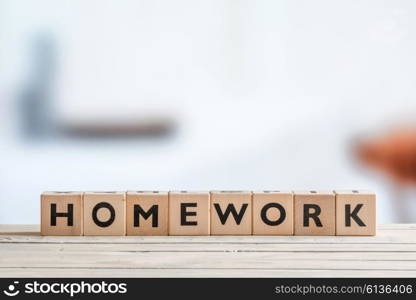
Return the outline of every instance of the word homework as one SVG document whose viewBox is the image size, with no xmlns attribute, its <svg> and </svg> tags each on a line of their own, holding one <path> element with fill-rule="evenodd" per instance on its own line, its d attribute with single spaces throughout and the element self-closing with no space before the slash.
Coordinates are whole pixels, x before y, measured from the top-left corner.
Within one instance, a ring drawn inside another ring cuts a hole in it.
<svg viewBox="0 0 416 300">
<path fill-rule="evenodd" d="M 376 197 L 374 192 L 351 190 L 347 191 L 217 191 L 206 192 L 186 191 L 170 191 L 88 192 L 44 192 L 41 196 L 41 234 L 47 236 L 157 236 L 256 235 L 334 236 L 372 236 L 376 234 Z"/>
</svg>

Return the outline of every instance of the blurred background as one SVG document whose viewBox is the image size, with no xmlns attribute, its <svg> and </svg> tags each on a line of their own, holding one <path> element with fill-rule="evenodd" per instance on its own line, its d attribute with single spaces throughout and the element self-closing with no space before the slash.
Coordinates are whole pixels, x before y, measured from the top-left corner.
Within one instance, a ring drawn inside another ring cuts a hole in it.
<svg viewBox="0 0 416 300">
<path fill-rule="evenodd" d="M 0 189 L 1 193 L 0 224 L 39 223 L 39 195 L 44 190 L 217 189 L 371 189 L 378 193 L 378 223 L 416 222 L 416 63 L 416 1 L 348 0 L 282 1 L 192 0 L 46 1 L 0 0 Z"/>
</svg>

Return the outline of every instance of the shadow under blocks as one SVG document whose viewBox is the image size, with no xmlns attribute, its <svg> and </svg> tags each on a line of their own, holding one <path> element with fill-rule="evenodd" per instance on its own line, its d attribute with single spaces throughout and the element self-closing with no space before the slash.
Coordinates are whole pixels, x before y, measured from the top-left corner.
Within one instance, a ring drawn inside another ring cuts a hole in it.
<svg viewBox="0 0 416 300">
<path fill-rule="evenodd" d="M 333 191 L 312 191 L 152 191 L 107 191 L 95 192 L 65 191 L 44 192 L 41 196 L 41 234 L 45 236 L 166 236 L 246 235 L 327 236 L 376 236 L 376 196 L 374 192 L 357 190 Z"/>
</svg>

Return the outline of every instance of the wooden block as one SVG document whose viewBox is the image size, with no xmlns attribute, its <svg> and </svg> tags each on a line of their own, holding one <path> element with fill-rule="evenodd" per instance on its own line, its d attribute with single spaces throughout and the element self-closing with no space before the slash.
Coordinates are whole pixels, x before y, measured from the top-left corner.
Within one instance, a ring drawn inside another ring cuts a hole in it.
<svg viewBox="0 0 416 300">
<path fill-rule="evenodd" d="M 213 191 L 211 194 L 211 235 L 252 235 L 252 193 L 249 191 Z"/>
<path fill-rule="evenodd" d="M 168 192 L 156 191 L 129 191 L 126 195 L 126 231 L 127 235 L 144 236 L 153 235 L 160 236 L 164 236 L 168 235 Z"/>
<path fill-rule="evenodd" d="M 364 191 L 350 190 L 352 191 L 335 191 L 336 197 L 336 235 L 343 235 L 374 236 L 376 233 L 376 196 L 374 192 Z"/>
<path fill-rule="evenodd" d="M 293 224 L 294 216 L 293 192 L 289 191 L 254 191 L 252 203 L 253 207 L 253 235 L 294 235 L 294 230 Z"/>
<path fill-rule="evenodd" d="M 210 230 L 209 216 L 210 212 L 210 196 L 209 192 L 181 191 L 173 191 L 169 193 L 169 235 L 199 236 L 210 235 Z"/>
<path fill-rule="evenodd" d="M 82 198 L 83 192 L 44 192 L 41 196 L 41 235 L 50 236 L 78 236 L 83 235 L 83 221 L 82 217 L 83 211 Z"/>
<path fill-rule="evenodd" d="M 86 192 L 84 195 L 84 235 L 89 235 L 102 236 L 106 235 L 117 236 L 126 234 L 126 219 L 125 208 L 126 210 L 125 196 L 125 192 Z"/>
<path fill-rule="evenodd" d="M 295 212 L 294 235 L 318 235 L 323 236 L 328 235 L 335 235 L 335 194 L 331 191 L 303 191 L 301 192 L 295 192 L 294 197 L 294 210 Z"/>
</svg>

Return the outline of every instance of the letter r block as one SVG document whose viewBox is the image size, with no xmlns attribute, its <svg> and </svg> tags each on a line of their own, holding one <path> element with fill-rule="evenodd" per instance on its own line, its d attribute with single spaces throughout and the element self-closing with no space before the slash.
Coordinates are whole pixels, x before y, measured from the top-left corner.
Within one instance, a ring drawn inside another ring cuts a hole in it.
<svg viewBox="0 0 416 300">
<path fill-rule="evenodd" d="M 211 194 L 211 235 L 252 235 L 252 193 L 249 191 L 213 191 Z"/>
<path fill-rule="evenodd" d="M 293 193 L 290 191 L 253 191 L 253 235 L 293 235 L 294 231 L 293 222 L 294 218 L 293 199 Z"/>
<path fill-rule="evenodd" d="M 126 217 L 125 213 L 126 205 L 124 192 L 86 192 L 84 195 L 84 235 L 95 236 L 121 236 L 126 234 Z"/>
<path fill-rule="evenodd" d="M 83 220 L 82 216 L 83 212 L 82 198 L 83 192 L 44 192 L 41 196 L 41 235 L 48 236 L 78 236 L 83 235 Z"/>
<path fill-rule="evenodd" d="M 198 236 L 210 235 L 210 222 L 209 218 L 210 212 L 210 196 L 209 192 L 181 191 L 173 191 L 169 193 L 169 235 Z"/>
<path fill-rule="evenodd" d="M 295 229 L 294 231 L 295 235 L 307 235 L 330 236 L 335 235 L 335 194 L 331 191 L 304 191 L 300 192 L 295 192 L 294 197 L 295 223 Z"/>
<path fill-rule="evenodd" d="M 376 233 L 376 196 L 374 192 L 364 191 L 350 190 L 352 191 L 335 191 L 336 197 L 336 235 L 355 236 L 374 236 Z"/>
<path fill-rule="evenodd" d="M 156 191 L 129 191 L 126 195 L 126 231 L 127 235 L 147 236 L 149 235 L 164 236 L 168 235 L 168 192 Z"/>
</svg>

